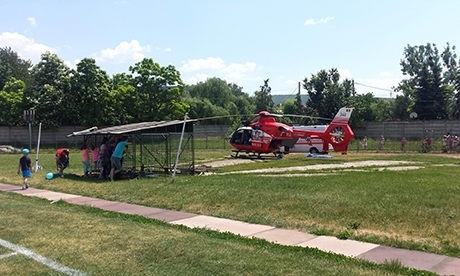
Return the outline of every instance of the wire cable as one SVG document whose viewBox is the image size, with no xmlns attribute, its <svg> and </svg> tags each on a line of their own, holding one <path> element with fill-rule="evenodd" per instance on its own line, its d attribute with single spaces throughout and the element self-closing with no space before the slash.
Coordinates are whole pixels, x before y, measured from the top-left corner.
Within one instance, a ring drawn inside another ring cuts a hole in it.
<svg viewBox="0 0 460 276">
<path fill-rule="evenodd" d="M 355 81 L 354 83 L 358 85 L 370 88 L 381 90 L 385 91 L 394 92 L 393 90 L 389 89 L 381 88 L 367 85 L 359 83 Z"/>
</svg>

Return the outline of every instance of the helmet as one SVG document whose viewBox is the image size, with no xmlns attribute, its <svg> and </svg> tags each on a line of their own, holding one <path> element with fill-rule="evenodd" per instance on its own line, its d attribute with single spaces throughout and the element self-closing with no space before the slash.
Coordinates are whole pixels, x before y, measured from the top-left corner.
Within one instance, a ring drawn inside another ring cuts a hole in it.
<svg viewBox="0 0 460 276">
<path fill-rule="evenodd" d="M 29 153 L 29 150 L 26 148 L 25 147 L 22 151 L 23 154 L 25 154 Z"/>
</svg>

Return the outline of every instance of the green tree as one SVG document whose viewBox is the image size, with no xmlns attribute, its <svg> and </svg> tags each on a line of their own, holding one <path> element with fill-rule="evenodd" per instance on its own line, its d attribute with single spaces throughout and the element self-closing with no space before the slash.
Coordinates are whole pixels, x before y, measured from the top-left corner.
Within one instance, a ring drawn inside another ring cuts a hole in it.
<svg viewBox="0 0 460 276">
<path fill-rule="evenodd" d="M 189 93 L 191 97 L 188 101 L 190 104 L 190 112 L 191 118 L 205 118 L 218 116 L 227 117 L 216 119 L 203 121 L 202 124 L 215 124 L 213 123 L 229 124 L 238 119 L 232 116 L 240 114 L 246 114 L 253 113 L 253 106 L 252 101 L 248 94 L 244 93 L 242 90 L 243 88 L 233 83 L 229 84 L 226 81 L 219 78 L 210 78 L 205 81 L 198 83 L 189 87 Z"/>
<path fill-rule="evenodd" d="M 381 98 L 377 98 L 376 101 L 371 104 L 372 113 L 375 115 L 375 120 L 378 121 L 384 121 L 393 120 L 392 114 L 391 114 L 389 102 Z"/>
<path fill-rule="evenodd" d="M 107 112 L 108 123 L 114 125 L 126 124 L 135 122 L 137 110 L 139 109 L 139 100 L 137 96 L 137 92 L 135 88 L 132 84 L 133 81 L 131 76 L 124 73 L 113 75 L 112 84 L 112 89 L 109 96 Z"/>
<path fill-rule="evenodd" d="M 397 95 L 395 99 L 391 99 L 389 102 L 390 111 L 394 120 L 409 120 L 410 118 L 409 116 L 411 112 L 411 100 L 408 96 L 402 95 Z"/>
<path fill-rule="evenodd" d="M 42 54 L 40 62 L 33 66 L 31 73 L 33 79 L 31 88 L 30 89 L 36 112 L 36 120 L 42 123 L 44 127 L 58 127 L 73 122 L 72 115 L 67 112 L 65 108 L 67 104 L 64 101 L 65 95 L 71 93 L 70 86 L 70 69 L 57 55 L 47 52 Z"/>
<path fill-rule="evenodd" d="M 365 94 L 359 94 L 355 95 L 352 99 L 352 103 L 350 104 L 354 109 L 351 117 L 349 123 L 350 126 L 358 126 L 366 122 L 371 122 L 376 120 L 376 116 L 372 107 L 376 105 L 377 100 L 372 93 L 367 93 Z"/>
<path fill-rule="evenodd" d="M 151 59 L 145 58 L 129 68 L 133 76 L 133 85 L 136 89 L 140 103 L 139 104 L 140 109 L 136 115 L 136 121 L 152 121 L 159 120 L 182 119 L 185 112 L 189 109 L 188 104 L 183 100 L 186 93 L 184 84 L 180 77 L 180 73 L 171 65 L 162 67 Z"/>
<path fill-rule="evenodd" d="M 198 123 L 201 124 L 232 124 L 232 118 L 230 118 L 230 113 L 224 108 L 213 104 L 209 99 L 189 98 L 188 97 L 187 102 L 190 106 L 189 117 L 195 119 L 202 119 L 206 118 L 206 120 L 199 120 Z M 223 118 L 207 119 L 213 117 L 221 117 Z"/>
<path fill-rule="evenodd" d="M 307 90 L 309 97 L 306 104 L 307 106 L 307 111 L 308 115 L 332 118 L 334 117 L 339 109 L 352 103 L 352 96 L 356 95 L 353 80 L 346 80 L 341 83 L 339 82 L 340 78 L 340 74 L 336 68 L 333 68 L 328 71 L 324 70 L 320 70 L 316 75 L 312 75 L 310 79 L 305 78 L 303 82 L 303 88 Z"/>
<path fill-rule="evenodd" d="M 214 105 L 225 108 L 227 104 L 231 101 L 233 97 L 232 90 L 229 86 L 226 81 L 216 77 L 210 78 L 203 82 L 200 82 L 190 87 L 189 92 L 190 96 L 195 98 L 202 99 L 207 99 Z"/>
<path fill-rule="evenodd" d="M 444 80 L 444 85 L 446 90 L 447 106 L 449 117 L 455 119 L 460 119 L 460 68 L 458 67 L 457 56 L 455 52 L 456 47 L 454 46 L 451 47 L 448 42 L 441 56 L 443 61 L 443 65 L 446 69 L 443 76 Z"/>
<path fill-rule="evenodd" d="M 446 87 L 447 84 L 443 78 L 443 71 L 441 63 L 441 57 L 435 44 L 426 43 L 428 45 L 412 46 L 408 45 L 404 50 L 404 59 L 400 62 L 402 73 L 410 77 L 411 81 L 405 83 L 406 86 L 411 85 L 405 89 L 414 90 L 414 102 L 412 110 L 418 114 L 418 118 L 430 120 L 433 119 L 443 119 L 448 117 L 447 104 L 447 100 L 449 97 Z"/>
<path fill-rule="evenodd" d="M 109 99 L 110 83 L 107 73 L 98 67 L 95 60 L 91 58 L 84 58 L 76 65 L 77 69 L 73 73 L 71 77 L 72 94 L 66 96 L 67 111 L 71 113 L 75 119 L 74 124 L 77 124 L 85 126 L 94 126 L 106 124 L 108 120 L 106 116 Z"/>
<path fill-rule="evenodd" d="M 6 83 L 13 77 L 17 80 L 21 80 L 25 83 L 26 87 L 29 85 L 30 81 L 29 69 L 31 68 L 32 64 L 30 60 L 25 60 L 21 59 L 17 53 L 13 51 L 10 47 L 0 47 L 0 90 L 2 90 Z"/>
<path fill-rule="evenodd" d="M 271 93 L 271 88 L 268 84 L 269 79 L 263 81 L 266 83 L 264 85 L 260 87 L 260 91 L 256 91 L 254 92 L 255 96 L 256 112 L 265 111 L 273 112 L 274 110 L 274 104 Z"/>
<path fill-rule="evenodd" d="M 255 97 L 250 97 L 248 93 L 243 92 L 243 87 L 237 85 L 237 84 L 232 83 L 228 85 L 233 95 L 232 100 L 232 101 L 237 107 L 237 113 L 240 114 L 249 114 L 253 113 L 255 109 L 254 98 Z"/>
<path fill-rule="evenodd" d="M 18 80 L 13 77 L 8 81 L 7 81 L 0 92 L 0 125 L 9 126 L 19 126 L 24 124 L 23 116 L 24 104 L 24 94 L 25 84 L 22 80 Z"/>
</svg>

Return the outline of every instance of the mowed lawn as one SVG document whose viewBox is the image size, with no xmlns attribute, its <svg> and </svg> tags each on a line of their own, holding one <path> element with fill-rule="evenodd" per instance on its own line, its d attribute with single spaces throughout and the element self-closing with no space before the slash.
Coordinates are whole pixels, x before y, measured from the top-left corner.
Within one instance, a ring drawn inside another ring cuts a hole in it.
<svg viewBox="0 0 460 276">
<path fill-rule="evenodd" d="M 45 179 L 46 172 L 55 171 L 53 156 L 49 154 L 40 156 L 40 163 L 45 168 L 32 176 L 31 183 L 33 187 L 182 211 L 227 218 L 320 234 L 365 241 L 459 257 L 460 238 L 458 234 L 460 223 L 459 215 L 460 185 L 457 180 L 460 175 L 458 162 L 454 155 L 414 154 L 349 154 L 345 156 L 337 155 L 332 159 L 307 159 L 302 155 L 291 155 L 284 159 L 230 167 L 224 171 L 273 167 L 285 167 L 323 163 L 339 163 L 361 160 L 404 160 L 417 162 L 421 169 L 400 171 L 380 170 L 376 168 L 335 169 L 306 171 L 313 176 L 301 176 L 289 177 L 283 174 L 272 176 L 257 174 L 242 174 L 202 176 L 176 176 L 174 183 L 168 176 L 111 182 L 81 178 L 82 168 L 79 156 L 73 156 L 65 178 Z M 105 254 L 113 254 L 115 258 L 129 258 L 122 253 L 128 248 L 145 250 L 145 254 L 135 254 L 131 256 L 136 265 L 144 256 L 153 267 L 127 272 L 127 275 L 157 274 L 174 275 L 180 274 L 199 275 L 265 274 L 280 275 L 387 275 L 393 273 L 408 273 L 395 265 L 379 266 L 306 249 L 288 248 L 203 230 L 190 230 L 132 216 L 110 214 L 87 207 L 71 206 L 64 203 L 54 204 L 38 199 L 25 198 L 15 195 L 0 194 L 2 198 L 2 215 L 19 218 L 16 227 L 0 222 L 1 229 L 12 229 L 5 238 L 1 233 L 0 238 L 34 249 L 39 248 L 30 237 L 36 228 L 33 217 L 38 216 L 51 229 L 55 224 L 64 225 L 58 230 L 49 230 L 49 235 L 73 229 L 79 233 L 65 235 L 53 246 L 56 255 L 40 253 L 57 260 L 61 253 L 56 244 L 68 243 L 67 247 L 76 246 L 75 252 L 68 255 L 65 264 L 84 271 L 96 271 L 91 261 L 71 256 L 81 254 L 73 239 L 80 241 L 87 235 L 91 245 L 98 244 L 100 258 L 110 260 Z M 140 224 L 153 233 L 165 228 L 172 238 L 166 247 L 172 251 L 167 260 L 188 263 L 169 270 L 160 270 L 151 257 L 151 247 L 166 238 L 130 243 L 133 237 L 143 240 L 147 237 L 164 235 L 139 232 L 130 232 L 122 227 L 139 227 Z M 0 182 L 21 185 L 21 179 L 16 173 L 19 154 L 13 155 L 0 155 Z M 191 260 L 176 238 L 181 232 L 201 239 L 193 245 L 204 256 Z M 108 230 L 103 235 L 114 236 L 97 243 L 97 233 L 102 233 L 99 227 L 106 218 L 112 223 L 101 227 Z M 112 264 L 113 274 L 119 274 L 130 266 L 120 268 L 121 264 Z M 69 209 L 70 215 L 52 215 L 47 212 L 61 212 Z M 270 257 L 264 258 L 258 249 L 260 245 Z M 243 246 L 237 253 L 232 252 L 234 246 Z M 212 244 L 216 242 L 227 242 L 233 246 Z M 228 265 L 221 265 L 221 257 L 228 261 Z M 225 254 L 240 256 L 233 259 Z M 299 263 L 294 266 L 288 259 Z M 285 260 L 279 256 L 287 253 Z M 314 263 L 306 265 L 306 259 Z M 93 223 L 86 216 L 97 221 Z M 212 266 L 208 271 L 204 266 Z M 221 256 L 213 259 L 214 254 Z"/>
</svg>

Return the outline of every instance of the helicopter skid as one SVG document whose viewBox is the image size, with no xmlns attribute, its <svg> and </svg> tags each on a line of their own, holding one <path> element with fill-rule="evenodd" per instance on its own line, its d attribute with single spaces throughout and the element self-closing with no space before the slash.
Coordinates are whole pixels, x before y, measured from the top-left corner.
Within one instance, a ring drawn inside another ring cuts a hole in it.
<svg viewBox="0 0 460 276">
<path fill-rule="evenodd" d="M 283 157 L 283 153 L 279 152 L 273 152 L 271 153 L 275 155 L 274 157 L 268 156 L 261 156 L 262 153 L 258 152 L 241 150 L 232 150 L 232 152 L 236 153 L 233 155 L 232 153 L 231 157 L 236 158 L 256 159 L 279 159 Z M 240 155 L 241 152 L 245 153 L 245 155 Z"/>
</svg>

